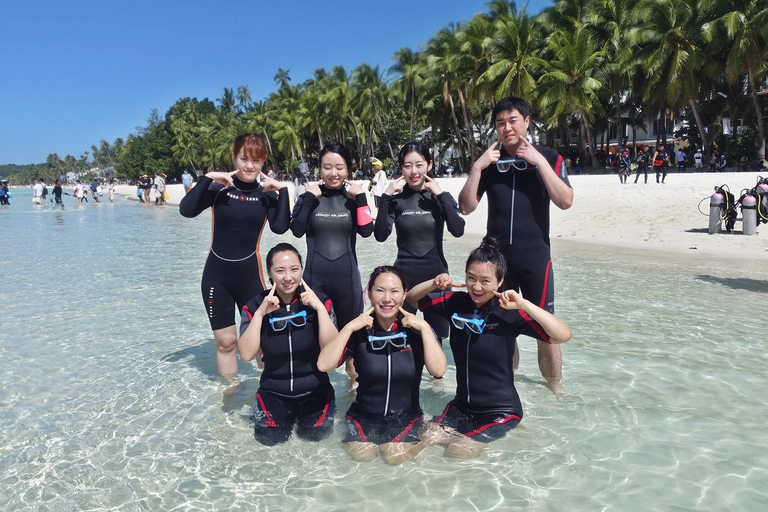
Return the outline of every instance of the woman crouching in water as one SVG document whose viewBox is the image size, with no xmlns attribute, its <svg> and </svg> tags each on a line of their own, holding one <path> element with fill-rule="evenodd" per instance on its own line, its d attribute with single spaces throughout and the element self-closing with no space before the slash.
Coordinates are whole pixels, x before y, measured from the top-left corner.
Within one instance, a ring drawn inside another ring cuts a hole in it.
<svg viewBox="0 0 768 512">
<path fill-rule="evenodd" d="M 455 360 L 457 376 L 457 389 L 455 398 L 449 403 L 441 415 L 422 429 L 421 436 L 427 444 L 445 444 L 450 455 L 463 458 L 476 457 L 482 452 L 483 444 L 501 438 L 521 421 L 523 414 L 521 402 L 514 385 L 513 361 L 516 337 L 521 334 L 557 344 L 569 341 L 572 332 L 561 320 L 527 300 L 511 289 L 499 294 L 506 272 L 506 262 L 493 238 L 485 237 L 481 245 L 470 254 L 465 266 L 466 284 L 455 284 L 447 273 L 413 287 L 407 296 L 409 303 L 424 311 L 431 311 L 451 321 L 450 343 Z M 426 297 L 432 291 L 465 286 L 466 292 L 449 291 L 438 297 Z"/>
<path fill-rule="evenodd" d="M 301 280 L 302 260 L 297 250 L 289 243 L 279 243 L 267 254 L 267 272 L 273 286 L 247 303 L 242 312 L 238 349 L 243 360 L 249 361 L 262 351 L 264 365 L 254 407 L 255 437 L 262 444 L 273 445 L 287 441 L 293 430 L 294 424 L 298 424 L 297 436 L 306 440 L 317 441 L 326 438 L 332 431 L 335 408 L 334 391 L 326 373 L 318 371 L 317 360 L 321 348 L 339 335 L 334 323 L 331 302 L 325 296 L 316 294 Z"/>
<path fill-rule="evenodd" d="M 368 294 L 372 307 L 342 328 L 337 337 L 322 349 L 318 361 L 320 371 L 330 371 L 339 366 L 347 356 L 354 357 L 359 383 L 356 398 L 347 413 L 343 443 L 352 458 L 358 461 L 369 461 L 375 458 L 380 450 L 387 464 L 397 464 L 412 459 L 424 448 L 417 434 L 424 418 L 419 402 L 419 389 L 423 366 L 435 377 L 443 376 L 448 362 L 428 323 L 403 309 L 407 286 L 401 272 L 393 266 L 380 266 L 373 271 L 368 282 Z"/>
</svg>

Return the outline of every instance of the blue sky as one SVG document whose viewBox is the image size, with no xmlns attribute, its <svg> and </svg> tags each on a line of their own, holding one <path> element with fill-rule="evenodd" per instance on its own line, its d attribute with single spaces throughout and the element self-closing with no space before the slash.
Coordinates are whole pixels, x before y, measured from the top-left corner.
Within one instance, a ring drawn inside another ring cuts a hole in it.
<svg viewBox="0 0 768 512">
<path fill-rule="evenodd" d="M 288 69 L 293 83 L 299 83 L 310 77 L 315 69 L 342 65 L 349 71 L 363 62 L 386 69 L 392 65 L 392 56 L 400 47 L 420 48 L 441 27 L 470 19 L 475 13 L 487 11 L 484 0 L 386 0 L 382 1 L 224 0 L 163 0 L 97 1 L 24 0 L 4 3 L 0 21 L 0 163 L 43 163 L 50 152 L 78 157 L 102 139 L 112 142 L 143 126 L 153 107 L 162 114 L 182 96 L 217 99 L 225 87 L 249 86 L 255 100 L 263 99 L 275 89 L 273 78 L 278 68 Z M 550 0 L 530 0 L 528 13 L 538 13 Z"/>
</svg>

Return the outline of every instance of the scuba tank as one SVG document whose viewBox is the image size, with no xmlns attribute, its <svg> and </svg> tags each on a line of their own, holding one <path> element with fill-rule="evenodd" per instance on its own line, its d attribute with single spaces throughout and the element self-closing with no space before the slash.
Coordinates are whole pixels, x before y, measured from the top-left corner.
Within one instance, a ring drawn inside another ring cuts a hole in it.
<svg viewBox="0 0 768 512">
<path fill-rule="evenodd" d="M 768 178 L 763 178 L 758 176 L 758 183 L 752 190 L 750 193 L 755 197 L 757 202 L 756 211 L 757 223 L 763 222 L 764 223 L 768 223 Z"/>
<path fill-rule="evenodd" d="M 754 195 L 748 192 L 740 198 L 742 216 L 743 232 L 744 235 L 754 235 L 756 232 L 756 228 L 758 223 L 757 218 L 757 200 Z"/>
<path fill-rule="evenodd" d="M 721 211 L 723 203 L 723 195 L 717 191 L 717 187 L 710 199 L 709 226 L 708 230 L 709 234 L 714 234 L 719 232 L 721 228 Z"/>
</svg>

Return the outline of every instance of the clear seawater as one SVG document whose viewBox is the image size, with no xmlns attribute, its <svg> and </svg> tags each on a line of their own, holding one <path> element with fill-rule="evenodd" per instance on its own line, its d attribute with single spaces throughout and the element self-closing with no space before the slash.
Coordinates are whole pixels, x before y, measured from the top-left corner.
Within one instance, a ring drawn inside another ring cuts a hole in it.
<svg viewBox="0 0 768 512">
<path fill-rule="evenodd" d="M 292 439 L 283 446 L 268 448 L 255 443 L 249 418 L 259 374 L 251 363 L 239 363 L 244 385 L 234 396 L 226 396 L 216 375 L 213 342 L 200 296 L 199 281 L 210 238 L 210 214 L 184 220 L 175 207 L 142 206 L 119 196 L 114 203 L 76 205 L 68 198 L 65 212 L 32 206 L 29 190 L 15 190 L 11 207 L 0 207 L 2 289 L 0 299 L 0 508 L 5 511 L 144 510 L 535 510 L 558 511 L 765 510 L 768 503 L 768 355 L 768 271 L 761 264 L 675 257 L 555 245 L 556 309 L 575 334 L 564 347 L 564 383 L 570 398 L 560 401 L 546 388 L 537 368 L 534 340 L 521 338 L 521 362 L 517 385 L 526 410 L 522 425 L 475 460 L 452 460 L 438 447 L 428 447 L 414 460 L 392 468 L 379 459 L 369 463 L 354 463 L 340 447 L 340 433 L 318 444 Z M 450 366 L 444 380 L 423 379 L 421 403 L 427 415 L 437 415 L 453 394 L 456 374 Z M 395 257 L 394 236 L 385 244 L 363 239 L 358 244 L 362 275 Z M 465 257 L 478 239 L 446 237 L 452 273 L 460 280 Z M 353 396 L 345 391 L 346 375 L 333 373 L 338 405 L 337 428 Z M 262 250 L 293 236 L 277 236 L 266 230 Z"/>
</svg>

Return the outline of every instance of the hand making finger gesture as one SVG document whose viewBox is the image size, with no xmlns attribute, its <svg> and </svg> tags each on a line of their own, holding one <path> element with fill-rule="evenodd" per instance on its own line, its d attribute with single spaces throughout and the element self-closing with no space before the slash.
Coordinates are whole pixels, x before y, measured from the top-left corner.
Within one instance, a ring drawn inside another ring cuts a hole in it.
<svg viewBox="0 0 768 512">
<path fill-rule="evenodd" d="M 304 292 L 300 293 L 300 299 L 303 304 L 312 308 L 318 310 L 325 307 L 313 290 L 309 287 L 302 278 L 301 283 L 304 289 Z"/>
<path fill-rule="evenodd" d="M 393 196 L 402 192 L 406 181 L 404 177 L 400 177 L 390 183 L 384 194 L 391 196 Z"/>
<path fill-rule="evenodd" d="M 497 148 L 500 142 L 497 140 L 489 146 L 487 150 L 481 155 L 476 164 L 482 169 L 484 169 L 495 163 L 499 160 L 501 156 L 501 152 Z"/>
<path fill-rule="evenodd" d="M 350 328 L 354 331 L 357 331 L 361 329 L 365 329 L 372 328 L 374 319 L 372 315 L 374 308 L 372 307 L 357 317 L 350 321 L 346 326 Z"/>
<path fill-rule="evenodd" d="M 509 310 L 522 309 L 524 300 L 524 298 L 514 290 L 507 290 L 501 293 L 495 291 L 494 293 L 499 299 L 499 303 L 502 308 Z"/>
<path fill-rule="evenodd" d="M 521 138 L 520 143 L 517 149 L 515 156 L 522 158 L 530 164 L 539 166 L 538 159 L 542 158 L 541 154 L 527 139 Z"/>
<path fill-rule="evenodd" d="M 255 314 L 260 315 L 262 318 L 271 313 L 275 311 L 280 308 L 280 303 L 279 298 L 275 296 L 276 291 L 277 287 L 273 285 L 268 294 L 262 303 L 256 311 Z"/>
<path fill-rule="evenodd" d="M 464 287 L 467 285 L 463 284 L 454 283 L 450 275 L 445 273 L 439 275 L 434 278 L 434 286 L 442 291 L 452 287 Z"/>
<path fill-rule="evenodd" d="M 322 194 L 322 190 L 319 186 L 324 183 L 321 181 L 319 181 L 306 188 L 306 191 L 312 193 L 315 197 L 319 198 Z"/>
<path fill-rule="evenodd" d="M 287 184 L 278 181 L 273 178 L 269 177 L 262 172 L 260 174 L 263 180 L 261 184 L 264 191 L 276 191 L 287 186 Z"/>
<path fill-rule="evenodd" d="M 237 174 L 240 170 L 236 170 L 229 172 L 222 172 L 216 171 L 207 173 L 205 176 L 209 178 L 213 181 L 222 185 L 226 187 L 233 186 L 234 183 L 232 177 Z"/>
<path fill-rule="evenodd" d="M 401 322 L 404 327 L 408 328 L 412 328 L 416 329 L 420 331 L 425 325 L 428 327 L 430 326 L 424 320 L 400 307 L 398 308 L 403 317 Z"/>
<path fill-rule="evenodd" d="M 425 177 L 425 181 L 424 185 L 425 189 L 432 193 L 435 197 L 443 192 L 439 185 L 434 179 L 427 175 Z"/>
<path fill-rule="evenodd" d="M 352 182 L 348 180 L 345 180 L 345 185 L 348 185 L 347 191 L 349 195 L 352 199 L 361 194 L 364 195 L 365 193 L 363 189 L 359 184 Z"/>
</svg>

